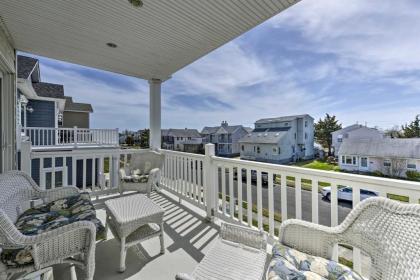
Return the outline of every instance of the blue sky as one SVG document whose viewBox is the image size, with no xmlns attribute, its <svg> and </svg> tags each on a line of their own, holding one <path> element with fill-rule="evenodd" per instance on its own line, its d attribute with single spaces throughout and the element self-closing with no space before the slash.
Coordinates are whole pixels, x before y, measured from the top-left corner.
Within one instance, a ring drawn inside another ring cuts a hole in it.
<svg viewBox="0 0 420 280">
<path fill-rule="evenodd" d="M 335 114 L 345 126 L 356 122 L 386 128 L 408 122 L 420 113 L 420 27 L 420 1 L 414 0 L 393 1 L 389 0 L 304 0 L 240 37 L 174 74 L 172 78 L 162 85 L 162 126 L 166 128 L 201 128 L 207 125 L 218 125 L 223 119 L 232 124 L 243 124 L 251 127 L 258 118 L 307 113 L 317 119 L 326 113 Z M 101 128 L 140 129 L 148 126 L 148 83 L 142 80 L 48 59 L 40 57 L 42 81 L 65 84 L 65 95 L 73 96 L 75 101 L 92 103 L 94 109 L 91 127 Z"/>
</svg>

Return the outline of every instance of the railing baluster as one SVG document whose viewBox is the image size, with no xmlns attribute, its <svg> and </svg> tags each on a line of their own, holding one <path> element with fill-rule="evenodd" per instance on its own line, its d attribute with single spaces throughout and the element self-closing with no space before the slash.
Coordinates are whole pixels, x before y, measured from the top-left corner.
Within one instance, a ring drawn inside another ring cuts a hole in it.
<svg viewBox="0 0 420 280">
<path fill-rule="evenodd" d="M 246 170 L 247 182 L 247 221 L 249 226 L 251 227 L 252 225 L 253 216 L 252 207 L 252 194 L 251 183 L 252 179 L 251 174 L 251 169 L 247 168 Z"/>
<path fill-rule="evenodd" d="M 353 247 L 353 268 L 356 272 L 360 274 L 362 266 L 361 265 L 361 252 L 360 248 L 357 248 Z M 359 187 L 354 185 L 353 187 L 352 185 L 352 190 L 353 208 L 357 207 L 356 206 L 360 201 L 360 189 Z"/>
<path fill-rule="evenodd" d="M 302 219 L 302 202 L 301 193 L 302 195 L 301 186 L 301 179 L 299 176 L 295 176 L 295 197 L 296 215 L 296 219 Z"/>
<path fill-rule="evenodd" d="M 273 174 L 272 172 L 268 172 L 267 178 L 268 182 L 268 201 L 269 221 L 269 234 L 272 236 L 274 236 L 274 226 L 275 228 L 274 221 L 274 199 L 273 180 Z"/>
<path fill-rule="evenodd" d="M 198 183 L 197 181 L 198 191 L 197 189 L 199 202 L 201 204 L 205 204 L 205 202 L 203 198 L 203 194 L 202 191 L 204 187 L 204 184 L 202 184 L 202 174 L 204 166 L 202 159 L 197 161 L 198 167 L 197 166 L 198 177 L 197 175 Z"/>
<path fill-rule="evenodd" d="M 242 225 L 243 222 L 243 200 L 242 185 L 243 179 L 242 168 L 238 166 L 237 169 L 237 177 L 238 195 L 238 218 Z"/>
<path fill-rule="evenodd" d="M 232 166 L 230 166 L 229 169 L 229 195 L 230 199 L 229 201 L 230 215 L 232 219 L 234 219 L 235 207 L 235 199 L 233 183 L 233 170 L 234 170 Z"/>
<path fill-rule="evenodd" d="M 286 175 L 287 174 L 283 173 L 281 175 L 281 211 L 282 221 L 284 221 L 286 220 L 288 215 L 287 214 L 287 180 Z"/>
<path fill-rule="evenodd" d="M 330 197 L 331 211 L 331 226 L 333 227 L 338 225 L 338 208 L 337 189 L 337 185 L 334 181 L 334 183 L 331 183 L 331 193 Z M 338 262 L 338 243 L 333 246 L 332 258 L 334 261 Z"/>
<path fill-rule="evenodd" d="M 197 200 L 198 198 L 198 203 L 201 203 L 201 201 L 197 196 L 198 193 L 197 188 L 198 188 L 197 183 L 197 170 L 196 165 L 198 165 L 199 161 L 194 159 L 192 162 L 192 182 L 193 194 L 194 200 Z"/>
<path fill-rule="evenodd" d="M 262 174 L 260 170 L 256 170 L 257 182 L 257 207 L 258 223 L 258 227 L 261 232 L 263 229 L 263 223 L 262 204 Z"/>
<path fill-rule="evenodd" d="M 318 224 L 319 220 L 318 193 L 318 180 L 317 180 L 313 178 L 312 181 L 311 202 L 312 206 L 312 222 Z"/>
<path fill-rule="evenodd" d="M 222 165 L 221 168 L 221 173 L 222 191 L 222 211 L 225 216 L 226 214 L 226 177 L 225 166 Z"/>
</svg>

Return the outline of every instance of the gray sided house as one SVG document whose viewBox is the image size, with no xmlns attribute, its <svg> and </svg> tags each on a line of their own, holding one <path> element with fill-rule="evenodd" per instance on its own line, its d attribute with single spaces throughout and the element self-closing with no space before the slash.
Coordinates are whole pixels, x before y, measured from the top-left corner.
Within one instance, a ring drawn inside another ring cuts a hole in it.
<svg viewBox="0 0 420 280">
<path fill-rule="evenodd" d="M 77 126 L 83 128 L 89 128 L 89 114 L 93 111 L 90 104 L 74 103 L 72 98 L 64 95 L 64 89 L 63 85 L 43 82 L 41 80 L 39 61 L 35 58 L 19 55 L 17 57 L 17 108 L 16 121 L 18 145 L 18 165 L 20 165 L 20 144 L 21 140 L 30 139 L 32 146 L 38 146 L 38 149 L 48 151 L 48 147 L 42 148 L 44 144 L 49 145 L 55 142 L 58 133 L 52 133 L 50 129 L 57 129 L 60 127 L 70 127 Z M 44 168 L 48 168 L 52 166 L 51 158 L 46 158 L 42 160 L 38 159 L 33 159 L 31 165 L 32 172 L 31 175 L 38 184 L 40 183 L 40 164 Z M 71 157 L 66 157 L 66 163 L 57 159 L 54 166 L 58 168 L 67 166 L 68 181 L 67 184 L 72 185 L 73 162 Z M 92 180 L 92 170 L 93 164 L 91 158 L 86 161 L 86 167 L 87 184 L 91 184 Z M 55 184 L 63 185 L 63 171 L 57 171 L 55 175 Z M 83 173 L 83 160 L 76 160 L 76 171 L 79 175 Z M 45 178 L 47 189 L 51 184 L 51 172 Z M 76 185 L 82 187 L 82 177 L 78 175 Z M 58 150 L 59 146 L 54 148 Z M 95 166 L 98 167 L 98 161 Z"/>
<path fill-rule="evenodd" d="M 341 129 L 336 131 L 332 133 L 332 146 L 335 156 L 339 150 L 341 145 L 344 141 L 351 140 L 365 140 L 369 139 L 378 140 L 385 138 L 384 133 L 374 128 L 370 128 L 359 124 L 354 124 Z"/>
<path fill-rule="evenodd" d="M 239 142 L 241 147 L 240 155 L 241 159 L 277 163 L 287 163 L 303 159 L 311 159 L 314 155 L 314 119 L 308 115 L 297 115 L 295 116 L 287 116 L 275 118 L 261 119 L 255 122 L 255 128 L 252 132 L 241 138 Z"/>
<path fill-rule="evenodd" d="M 398 177 L 406 177 L 406 171 L 420 171 L 420 138 L 402 139 L 385 138 L 383 139 L 347 140 L 342 143 L 339 152 L 338 150 L 339 164 L 341 169 L 349 171 L 362 172 L 380 172 L 386 175 Z"/>
<path fill-rule="evenodd" d="M 203 153 L 204 149 L 203 144 L 203 139 L 200 133 L 195 129 L 190 129 L 186 128 L 184 129 L 165 129 L 161 131 L 162 139 L 162 148 L 171 150 L 187 152 L 192 153 Z"/>
<path fill-rule="evenodd" d="M 73 99 L 70 97 L 66 97 L 66 102 L 62 118 L 62 127 L 69 128 L 75 127 L 84 128 L 90 128 L 90 114 L 94 112 L 91 104 L 73 102 Z"/>
<path fill-rule="evenodd" d="M 217 156 L 232 157 L 240 155 L 240 149 L 239 140 L 243 137 L 248 134 L 247 129 L 241 125 L 237 125 L 231 126 L 225 121 L 223 121 L 220 126 L 210 127 L 204 127 L 201 133 L 204 143 L 211 143 L 215 144 L 215 151 Z"/>
</svg>

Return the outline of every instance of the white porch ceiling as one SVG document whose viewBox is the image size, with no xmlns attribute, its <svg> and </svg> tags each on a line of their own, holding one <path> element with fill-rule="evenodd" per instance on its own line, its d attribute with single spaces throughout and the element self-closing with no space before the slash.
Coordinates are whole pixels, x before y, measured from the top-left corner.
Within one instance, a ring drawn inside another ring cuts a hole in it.
<svg viewBox="0 0 420 280">
<path fill-rule="evenodd" d="M 0 16 L 15 48 L 19 50 L 74 63 L 146 79 L 166 79 L 180 69 L 266 20 L 299 1 L 298 0 L 143 0 L 143 7 L 135 8 L 126 0 L 39 0 L 35 1 L 13 0 L 0 0 Z M 110 42 L 116 44 L 118 48 L 110 48 L 106 44 Z"/>
</svg>

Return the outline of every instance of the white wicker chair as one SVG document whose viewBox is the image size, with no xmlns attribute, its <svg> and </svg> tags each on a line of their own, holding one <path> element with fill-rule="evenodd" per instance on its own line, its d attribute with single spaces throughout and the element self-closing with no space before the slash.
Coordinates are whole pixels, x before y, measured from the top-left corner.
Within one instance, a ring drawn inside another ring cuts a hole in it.
<svg viewBox="0 0 420 280">
<path fill-rule="evenodd" d="M 404 204 L 384 198 L 371 198 L 363 201 L 353 209 L 341 225 L 331 228 L 300 220 L 291 219 L 282 223 L 279 237 L 282 244 L 308 254 L 330 259 L 334 244 L 344 244 L 359 248 L 371 258 L 372 263 L 369 280 L 397 280 L 420 279 L 420 204 Z"/>
<path fill-rule="evenodd" d="M 258 280 L 263 279 L 265 272 L 265 267 L 267 256 L 266 248 L 267 244 L 266 234 L 249 228 L 225 223 L 222 223 L 219 238 L 214 245 L 191 274 L 187 274 L 183 273 L 176 275 L 176 280 L 216 280 L 221 279 L 225 280 L 229 279 L 248 280 Z"/>
<path fill-rule="evenodd" d="M 141 193 L 145 193 L 149 198 L 153 187 L 158 186 L 160 178 L 160 171 L 163 165 L 164 159 L 164 155 L 160 153 L 153 151 L 149 151 L 144 153 L 132 155 L 127 169 L 123 168 L 120 169 L 120 179 L 119 190 L 121 195 L 125 191 L 136 191 Z M 142 176 L 147 176 L 145 182 L 141 181 Z M 131 173 L 138 171 L 140 174 L 133 174 Z"/>
<path fill-rule="evenodd" d="M 41 199 L 46 203 L 60 199 L 78 193 L 78 189 L 73 187 L 66 187 L 48 190 L 41 190 L 28 174 L 18 171 L 12 171 L 0 175 L 0 249 L 10 249 L 29 248 L 34 262 L 30 264 L 17 267 L 10 267 L 0 262 L 0 280 L 7 279 L 17 273 L 35 271 L 56 264 L 69 262 L 80 266 L 84 272 L 83 279 L 93 279 L 95 268 L 95 240 L 96 230 L 95 226 L 92 222 L 84 221 L 80 221 L 35 235 L 23 235 L 14 225 L 18 217 L 20 207 L 25 208 L 31 199 Z M 72 257 L 81 257 L 76 260 Z"/>
</svg>

